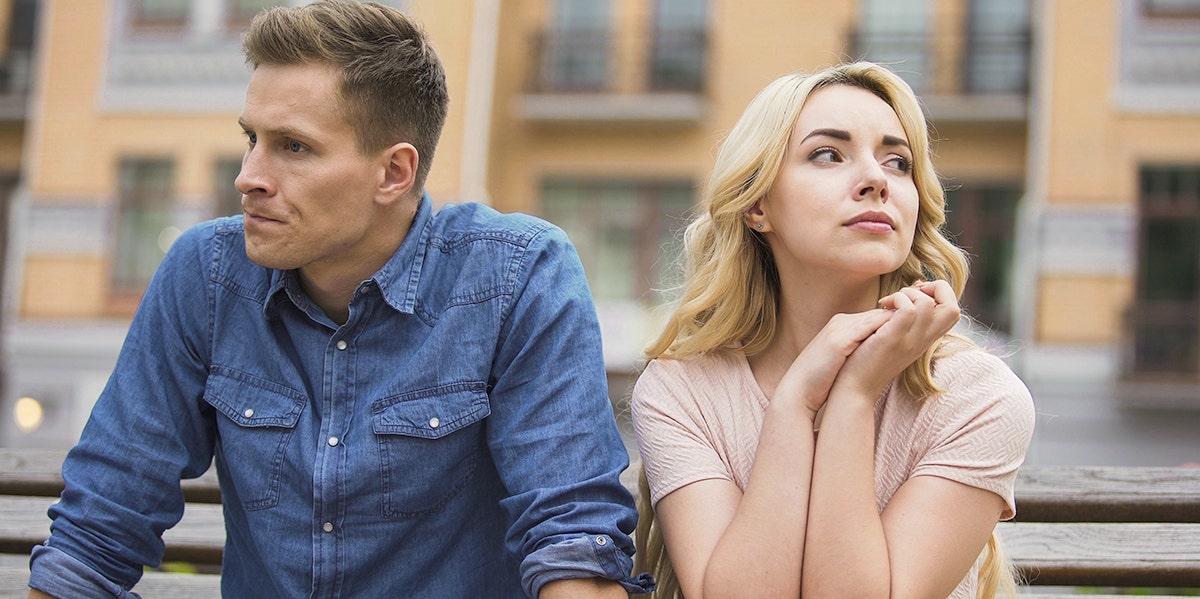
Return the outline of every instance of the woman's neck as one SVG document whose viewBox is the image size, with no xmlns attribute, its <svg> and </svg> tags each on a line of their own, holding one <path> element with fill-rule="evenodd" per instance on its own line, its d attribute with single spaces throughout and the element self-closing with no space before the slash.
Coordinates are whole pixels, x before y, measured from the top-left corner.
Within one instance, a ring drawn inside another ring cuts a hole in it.
<svg viewBox="0 0 1200 599">
<path fill-rule="evenodd" d="M 779 381 L 795 359 L 835 314 L 862 312 L 878 306 L 879 278 L 857 284 L 813 277 L 804 280 L 782 281 L 774 334 L 764 350 L 748 358 L 752 371 L 765 394 L 770 397 Z"/>
</svg>

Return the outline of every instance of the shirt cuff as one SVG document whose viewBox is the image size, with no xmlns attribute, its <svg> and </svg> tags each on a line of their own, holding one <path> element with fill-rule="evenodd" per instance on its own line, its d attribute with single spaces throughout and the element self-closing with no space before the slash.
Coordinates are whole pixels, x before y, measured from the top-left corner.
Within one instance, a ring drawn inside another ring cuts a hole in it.
<svg viewBox="0 0 1200 599">
<path fill-rule="evenodd" d="M 33 548 L 30 560 L 30 587 L 58 598 L 94 598 L 141 599 L 138 594 L 127 590 L 107 579 L 77 559 L 58 549 L 45 545 L 40 545 Z"/>
<path fill-rule="evenodd" d="M 542 548 L 527 556 L 522 564 L 522 584 L 529 597 L 536 598 L 545 584 L 558 580 L 588 578 L 602 578 L 617 581 L 631 594 L 644 594 L 654 590 L 655 584 L 650 574 L 644 573 L 631 577 L 632 558 L 619 548 L 608 535 L 589 535 L 575 537 Z"/>
</svg>

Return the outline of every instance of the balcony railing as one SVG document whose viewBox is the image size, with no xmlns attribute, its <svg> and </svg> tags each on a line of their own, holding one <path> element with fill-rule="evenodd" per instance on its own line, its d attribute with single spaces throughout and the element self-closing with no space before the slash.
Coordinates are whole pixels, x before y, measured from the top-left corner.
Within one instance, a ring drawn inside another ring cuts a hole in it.
<svg viewBox="0 0 1200 599">
<path fill-rule="evenodd" d="M 587 93 L 638 94 L 664 92 L 702 93 L 704 87 L 707 64 L 707 36 L 703 30 L 660 30 L 647 37 L 618 36 L 607 30 L 586 30 L 550 30 L 539 33 L 532 42 L 534 67 L 528 89 L 533 94 Z"/>
<path fill-rule="evenodd" d="M 891 66 L 921 95 L 951 96 L 956 95 L 1025 95 L 1028 89 L 1029 73 L 1030 36 L 1028 30 L 1003 34 L 970 34 L 963 36 L 917 33 L 912 34 L 871 32 L 856 30 L 852 35 L 854 55 Z"/>
</svg>

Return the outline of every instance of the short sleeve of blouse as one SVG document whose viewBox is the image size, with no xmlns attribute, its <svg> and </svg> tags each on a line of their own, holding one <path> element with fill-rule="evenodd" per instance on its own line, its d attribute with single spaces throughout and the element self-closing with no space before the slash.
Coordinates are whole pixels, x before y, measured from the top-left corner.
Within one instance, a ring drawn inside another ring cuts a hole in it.
<svg viewBox="0 0 1200 599">
<path fill-rule="evenodd" d="M 705 398 L 694 393 L 698 382 L 688 374 L 696 369 L 686 362 L 678 360 L 652 360 L 636 382 L 631 399 L 632 418 L 641 458 L 649 484 L 652 503 L 656 504 L 662 497 L 690 483 L 707 479 L 734 480 L 731 470 L 712 441 L 702 409 Z"/>
<path fill-rule="evenodd" d="M 935 403 L 925 407 L 921 425 L 929 427 L 929 447 L 912 472 L 912 476 L 933 475 L 994 492 L 1004 498 L 1006 507 L 1001 519 L 1011 519 L 1015 514 L 1014 484 L 1018 467 L 1022 464 L 1032 438 L 1035 416 L 1032 397 L 1023 382 L 998 358 L 979 350 L 971 350 L 943 358 L 935 369 L 935 381 L 946 391 L 927 400 Z"/>
</svg>

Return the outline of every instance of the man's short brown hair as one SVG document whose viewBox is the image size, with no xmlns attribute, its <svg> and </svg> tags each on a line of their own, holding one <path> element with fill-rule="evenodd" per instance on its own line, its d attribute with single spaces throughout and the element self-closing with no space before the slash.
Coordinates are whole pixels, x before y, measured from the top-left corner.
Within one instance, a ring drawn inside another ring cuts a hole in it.
<svg viewBox="0 0 1200 599">
<path fill-rule="evenodd" d="M 254 18 L 243 40 L 243 50 L 247 63 L 256 68 L 261 65 L 332 64 L 340 71 L 342 79 L 343 118 L 355 129 L 359 149 L 365 153 L 373 153 L 399 142 L 409 142 L 418 150 L 419 162 L 414 189 L 423 188 L 447 114 L 449 100 L 443 67 L 421 28 L 397 9 L 376 3 L 351 0 L 321 0 L 295 8 L 276 7 L 265 10 Z"/>
</svg>

